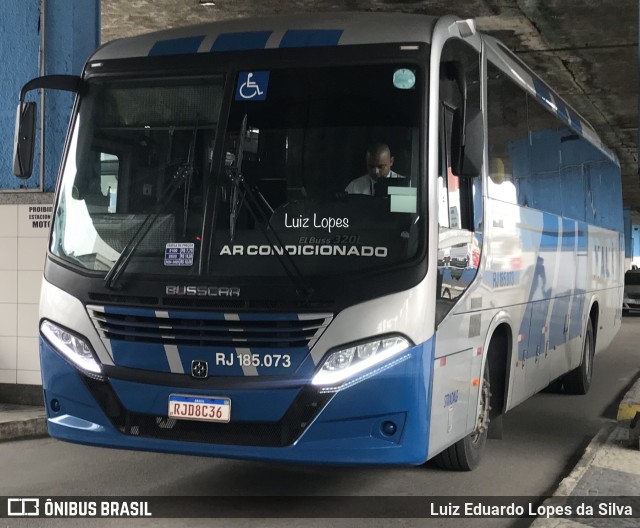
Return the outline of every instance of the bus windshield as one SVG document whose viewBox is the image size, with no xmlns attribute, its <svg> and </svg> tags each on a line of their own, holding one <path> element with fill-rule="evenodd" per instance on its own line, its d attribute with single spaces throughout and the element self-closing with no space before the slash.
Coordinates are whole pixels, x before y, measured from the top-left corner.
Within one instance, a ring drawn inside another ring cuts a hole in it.
<svg viewBox="0 0 640 528">
<path fill-rule="evenodd" d="M 423 75 L 415 65 L 397 64 L 267 69 L 193 78 L 89 81 L 80 103 L 69 143 L 55 215 L 51 251 L 60 258 L 86 269 L 108 272 L 115 265 L 126 264 L 126 273 L 223 277 L 282 276 L 291 269 L 305 276 L 327 276 L 385 268 L 411 259 L 418 254 L 424 217 L 420 210 L 420 130 Z"/>
</svg>

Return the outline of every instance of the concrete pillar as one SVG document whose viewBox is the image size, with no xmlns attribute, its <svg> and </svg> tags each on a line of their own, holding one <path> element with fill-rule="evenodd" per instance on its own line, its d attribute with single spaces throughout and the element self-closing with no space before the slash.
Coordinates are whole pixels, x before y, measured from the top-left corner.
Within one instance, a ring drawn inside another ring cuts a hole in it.
<svg viewBox="0 0 640 528">
<path fill-rule="evenodd" d="M 45 147 L 42 153 L 37 145 L 33 176 L 27 181 L 19 180 L 12 175 L 12 154 L 15 114 L 20 89 L 26 81 L 43 74 L 81 74 L 84 62 L 99 44 L 100 26 L 100 0 L 1 0 L 0 21 L 0 63 L 2 67 L 0 78 L 0 233 L 2 256 L 0 260 L 0 401 L 8 401 L 7 395 L 35 396 L 42 394 L 38 350 L 38 304 L 56 180 L 73 98 L 72 94 L 47 92 L 45 96 L 44 127 Z M 30 96 L 42 111 L 40 94 L 35 90 Z"/>
</svg>

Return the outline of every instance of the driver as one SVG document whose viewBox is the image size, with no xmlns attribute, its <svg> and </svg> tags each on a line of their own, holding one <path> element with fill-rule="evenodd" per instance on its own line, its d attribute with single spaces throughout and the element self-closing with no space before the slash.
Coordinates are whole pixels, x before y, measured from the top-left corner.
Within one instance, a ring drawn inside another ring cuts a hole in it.
<svg viewBox="0 0 640 528">
<path fill-rule="evenodd" d="M 391 170 L 394 160 L 388 145 L 383 143 L 379 143 L 370 146 L 367 150 L 366 154 L 367 174 L 354 179 L 346 186 L 345 191 L 350 194 L 356 194 L 375 195 L 375 183 L 383 178 L 402 178 L 404 177 Z"/>
</svg>

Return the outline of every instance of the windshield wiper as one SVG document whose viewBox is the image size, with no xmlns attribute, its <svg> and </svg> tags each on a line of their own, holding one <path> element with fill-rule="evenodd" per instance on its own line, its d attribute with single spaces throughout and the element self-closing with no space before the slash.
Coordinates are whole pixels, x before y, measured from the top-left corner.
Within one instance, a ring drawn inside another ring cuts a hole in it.
<svg viewBox="0 0 640 528">
<path fill-rule="evenodd" d="M 247 114 L 245 114 L 242 122 L 238 150 L 235 160 L 230 166 L 226 168 L 227 174 L 232 184 L 230 206 L 230 238 L 233 242 L 238 215 L 241 207 L 246 201 L 248 210 L 256 223 L 260 228 L 266 239 L 272 247 L 277 246 L 284 249 L 280 252 L 274 251 L 278 261 L 295 288 L 296 294 L 308 301 L 315 291 L 308 284 L 289 253 L 283 248 L 285 247 L 277 233 L 270 223 L 270 218 L 264 213 L 263 204 L 272 212 L 274 212 L 262 194 L 253 190 L 242 176 L 242 163 L 244 143 L 247 127 Z"/>
<path fill-rule="evenodd" d="M 190 194 L 193 177 L 196 172 L 194 160 L 195 158 L 195 151 L 198 128 L 198 124 L 196 120 L 194 128 L 186 164 L 182 168 L 184 172 L 184 179 L 185 185 L 183 201 L 183 238 L 186 238 L 188 216 L 189 210 Z"/>
<path fill-rule="evenodd" d="M 158 206 L 156 212 L 147 215 L 127 244 L 123 249 L 120 255 L 104 278 L 105 287 L 113 290 L 117 289 L 115 285 L 117 281 L 128 265 L 135 251 L 146 236 L 160 215 L 163 208 L 173 197 L 180 188 L 184 180 L 179 179 L 181 174 L 177 173 L 171 185 L 165 191 L 163 198 L 163 203 Z"/>
<path fill-rule="evenodd" d="M 116 282 L 122 274 L 127 266 L 135 250 L 139 245 L 153 225 L 158 217 L 159 213 L 148 214 L 124 248 L 122 252 L 104 278 L 104 284 L 106 288 L 116 290 Z"/>
<path fill-rule="evenodd" d="M 245 114 L 242 122 L 237 151 L 235 158 L 226 169 L 228 176 L 232 183 L 230 202 L 230 240 L 233 241 L 235 233 L 238 216 L 244 200 L 241 201 L 240 184 L 240 180 L 242 180 L 242 168 L 244 144 L 247 126 L 247 114 Z"/>
<path fill-rule="evenodd" d="M 196 121 L 187 161 L 183 163 L 176 169 L 171 184 L 165 189 L 156 206 L 156 212 L 149 214 L 141 224 L 123 249 L 120 255 L 104 278 L 105 288 L 115 290 L 117 281 L 128 265 L 134 253 L 148 233 L 166 206 L 173 198 L 176 193 L 184 184 L 185 188 L 183 201 L 184 213 L 184 223 L 183 236 L 186 235 L 186 225 L 192 178 L 195 172 L 195 166 L 194 162 L 196 138 L 198 126 Z"/>
</svg>

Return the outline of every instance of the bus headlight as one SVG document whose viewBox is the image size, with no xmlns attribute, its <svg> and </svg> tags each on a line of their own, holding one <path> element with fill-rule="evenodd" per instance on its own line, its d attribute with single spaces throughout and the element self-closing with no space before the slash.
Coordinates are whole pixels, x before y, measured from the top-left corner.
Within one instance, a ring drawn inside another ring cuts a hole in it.
<svg viewBox="0 0 640 528">
<path fill-rule="evenodd" d="M 327 356 L 321 367 L 312 380 L 313 385 L 332 385 L 340 382 L 385 361 L 409 348 L 411 345 L 407 339 L 399 336 L 393 336 L 373 340 L 363 343 L 339 349 L 332 352 Z"/>
<path fill-rule="evenodd" d="M 76 366 L 87 375 L 95 379 L 103 379 L 102 367 L 96 359 L 90 345 L 82 339 L 73 335 L 49 321 L 43 320 L 40 326 L 40 330 L 42 334 L 56 350 Z"/>
</svg>

